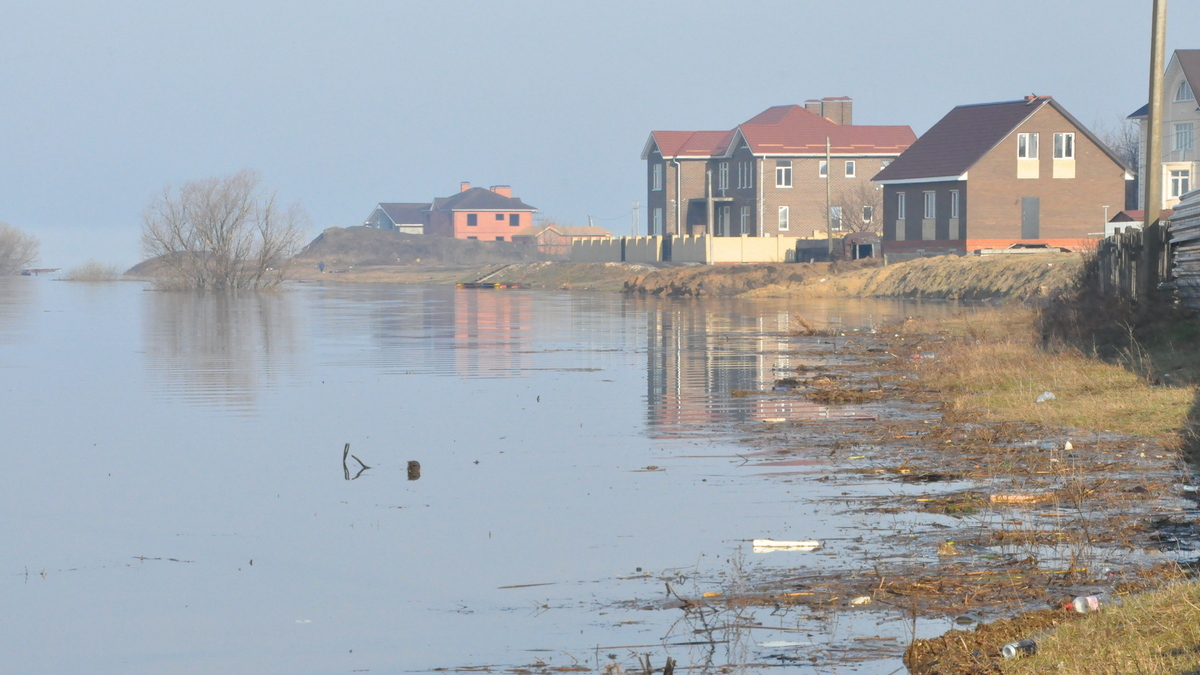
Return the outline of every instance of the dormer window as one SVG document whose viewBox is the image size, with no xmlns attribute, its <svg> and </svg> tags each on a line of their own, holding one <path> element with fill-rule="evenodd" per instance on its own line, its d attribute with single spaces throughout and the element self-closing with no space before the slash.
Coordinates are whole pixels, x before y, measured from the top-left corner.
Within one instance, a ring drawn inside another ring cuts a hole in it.
<svg viewBox="0 0 1200 675">
<path fill-rule="evenodd" d="M 1195 100 L 1194 94 L 1188 81 L 1185 79 L 1179 83 L 1176 93 L 1175 102 L 1186 102 Z"/>
</svg>

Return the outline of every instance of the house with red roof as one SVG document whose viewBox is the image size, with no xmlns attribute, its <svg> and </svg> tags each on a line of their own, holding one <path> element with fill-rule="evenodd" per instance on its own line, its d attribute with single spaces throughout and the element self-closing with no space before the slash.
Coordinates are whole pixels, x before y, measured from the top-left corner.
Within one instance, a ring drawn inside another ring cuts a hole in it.
<svg viewBox="0 0 1200 675">
<path fill-rule="evenodd" d="M 1133 179 L 1129 166 L 1050 96 L 1028 96 L 1021 100 L 957 106 L 909 147 L 900 157 L 873 177 L 883 188 L 883 251 L 892 257 L 908 257 L 1009 248 L 1016 244 L 1092 251 L 1105 229 L 1107 216 L 1118 211 L 1125 198 L 1125 181 Z"/>
<path fill-rule="evenodd" d="M 852 124 L 852 101 L 848 96 L 806 101 L 805 105 L 774 106 L 729 131 L 652 131 L 641 156 L 647 162 L 648 230 L 651 235 L 712 233 L 717 236 L 824 236 L 827 220 L 827 190 L 834 229 L 838 232 L 847 209 L 863 213 L 856 220 L 870 222 L 874 216 L 871 177 L 917 139 L 909 126 L 868 126 Z"/>
</svg>

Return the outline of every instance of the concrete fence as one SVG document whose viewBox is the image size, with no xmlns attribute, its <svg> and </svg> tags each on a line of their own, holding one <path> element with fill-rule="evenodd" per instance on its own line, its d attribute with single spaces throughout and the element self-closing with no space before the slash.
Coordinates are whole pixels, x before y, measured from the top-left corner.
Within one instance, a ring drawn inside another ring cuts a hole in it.
<svg viewBox="0 0 1200 675">
<path fill-rule="evenodd" d="M 706 235 L 686 236 L 669 236 L 628 237 L 600 240 L 577 240 L 572 244 L 571 260 L 581 262 L 661 262 L 714 264 L 731 263 L 775 263 L 796 261 L 797 237 L 711 237 Z"/>
</svg>

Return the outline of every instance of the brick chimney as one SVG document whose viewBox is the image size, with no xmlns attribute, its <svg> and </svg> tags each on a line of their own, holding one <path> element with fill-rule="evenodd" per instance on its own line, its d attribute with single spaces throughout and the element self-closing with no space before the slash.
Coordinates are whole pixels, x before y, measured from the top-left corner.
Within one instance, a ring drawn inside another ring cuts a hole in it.
<svg viewBox="0 0 1200 675">
<path fill-rule="evenodd" d="M 490 187 L 490 190 L 495 193 L 503 197 L 512 198 L 512 190 L 510 186 L 506 185 L 498 185 Z"/>
<path fill-rule="evenodd" d="M 460 192 L 464 192 L 470 189 L 471 189 L 471 184 L 465 181 L 460 183 Z"/>
<path fill-rule="evenodd" d="M 849 97 L 826 97 L 820 101 L 822 109 L 822 116 L 840 125 L 852 125 L 852 99 Z"/>
<path fill-rule="evenodd" d="M 817 115 L 822 116 L 822 106 L 820 100 L 810 99 L 804 102 L 805 109 L 810 112 Z"/>
</svg>

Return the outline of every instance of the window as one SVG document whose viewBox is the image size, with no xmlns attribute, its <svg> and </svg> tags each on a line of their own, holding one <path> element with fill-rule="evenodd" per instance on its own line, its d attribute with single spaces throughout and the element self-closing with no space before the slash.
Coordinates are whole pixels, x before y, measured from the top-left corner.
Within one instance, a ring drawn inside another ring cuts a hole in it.
<svg viewBox="0 0 1200 675">
<path fill-rule="evenodd" d="M 1018 135 L 1018 158 L 1029 159 L 1038 159 L 1038 133 L 1022 133 Z"/>
<path fill-rule="evenodd" d="M 863 205 L 862 219 L 864 224 L 869 224 L 872 220 L 874 207 L 870 205 Z"/>
<path fill-rule="evenodd" d="M 720 162 L 718 168 L 718 189 L 723 190 L 728 189 L 729 181 L 729 162 Z"/>
<path fill-rule="evenodd" d="M 1178 123 L 1174 125 L 1175 133 L 1175 151 L 1185 151 L 1194 149 L 1194 123 Z"/>
<path fill-rule="evenodd" d="M 744 188 L 745 178 L 744 162 L 739 162 L 737 165 L 737 174 L 736 187 L 739 189 Z"/>
<path fill-rule="evenodd" d="M 504 214 L 500 213 L 496 213 L 495 216 L 495 220 L 499 221 L 503 221 L 505 218 Z"/>
<path fill-rule="evenodd" d="M 781 231 L 787 231 L 789 228 L 789 206 L 780 206 L 778 209 L 778 229 Z"/>
<path fill-rule="evenodd" d="M 467 236 L 466 239 L 471 240 L 476 240 L 479 238 L 476 236 Z"/>
<path fill-rule="evenodd" d="M 659 207 L 655 207 L 652 212 L 651 235 L 661 235 L 663 231 L 663 208 Z"/>
<path fill-rule="evenodd" d="M 520 223 L 520 214 L 514 213 L 509 215 L 509 223 L 511 227 L 519 227 Z"/>
<path fill-rule="evenodd" d="M 856 162 L 853 160 L 847 160 L 845 163 L 845 177 L 856 177 Z"/>
<path fill-rule="evenodd" d="M 932 191 L 927 191 L 923 193 L 924 201 L 924 219 L 932 219 L 936 218 L 936 192 Z"/>
<path fill-rule="evenodd" d="M 1190 170 L 1170 170 L 1170 177 L 1169 193 L 1171 198 L 1179 198 L 1190 190 Z"/>
<path fill-rule="evenodd" d="M 831 206 L 829 220 L 831 230 L 836 231 L 842 231 L 842 206 Z"/>
<path fill-rule="evenodd" d="M 731 206 L 722 206 L 719 217 L 721 231 L 728 232 L 731 224 Z"/>
<path fill-rule="evenodd" d="M 753 161 L 747 161 L 745 162 L 739 162 L 737 166 L 738 170 L 737 185 L 738 189 L 753 187 Z"/>
<path fill-rule="evenodd" d="M 826 160 L 820 160 L 818 167 L 818 173 L 819 177 L 824 178 L 828 177 L 828 168 Z"/>
<path fill-rule="evenodd" d="M 749 229 L 750 213 L 750 207 L 746 206 L 742 206 L 740 214 L 740 233 L 748 233 Z"/>
<path fill-rule="evenodd" d="M 955 219 L 959 218 L 959 190 L 952 190 L 950 193 L 950 218 Z"/>
<path fill-rule="evenodd" d="M 1176 102 L 1180 102 L 1193 101 L 1195 98 L 1189 83 L 1186 79 L 1181 81 L 1177 89 L 1175 99 Z"/>
<path fill-rule="evenodd" d="M 1055 133 L 1053 137 L 1054 145 L 1054 159 L 1074 159 L 1074 149 L 1075 151 L 1074 139 L 1075 133 Z"/>
<path fill-rule="evenodd" d="M 903 221 L 906 217 L 906 195 L 903 191 L 896 194 L 897 214 L 896 218 Z"/>
<path fill-rule="evenodd" d="M 652 174 L 651 189 L 655 191 L 659 191 L 663 189 L 663 164 L 659 163 L 653 165 L 652 170 Z"/>
<path fill-rule="evenodd" d="M 788 188 L 792 187 L 792 165 L 791 161 L 785 160 L 778 160 L 776 163 L 776 187 L 784 188 Z"/>
<path fill-rule="evenodd" d="M 467 226 L 477 226 L 478 215 L 473 213 L 467 215 Z"/>
<path fill-rule="evenodd" d="M 754 164 L 753 159 L 749 161 L 745 162 L 746 168 L 746 183 L 745 187 L 750 188 L 754 188 Z"/>
<path fill-rule="evenodd" d="M 505 237 L 503 236 L 496 236 L 495 239 L 497 241 L 505 241 Z"/>
</svg>

